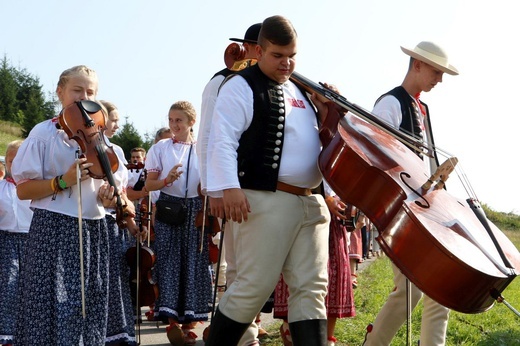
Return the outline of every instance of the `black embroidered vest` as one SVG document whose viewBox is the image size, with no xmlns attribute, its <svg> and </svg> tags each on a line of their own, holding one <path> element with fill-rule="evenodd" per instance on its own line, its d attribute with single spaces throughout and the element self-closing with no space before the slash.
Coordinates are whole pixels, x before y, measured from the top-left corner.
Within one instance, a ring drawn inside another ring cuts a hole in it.
<svg viewBox="0 0 520 346">
<path fill-rule="evenodd" d="M 378 103 L 380 99 L 387 95 L 392 95 L 399 101 L 402 115 L 402 120 L 399 129 L 404 132 L 410 134 L 423 141 L 422 131 L 419 123 L 419 119 L 422 115 L 416 105 L 413 98 L 410 95 L 402 86 L 399 86 L 382 95 L 377 99 L 376 104 Z M 433 149 L 435 146 L 433 134 L 428 106 L 424 102 L 419 101 L 426 111 L 425 120 L 427 130 L 426 135 L 429 144 Z M 431 163 L 432 170 L 439 166 L 439 162 L 436 151 L 434 151 L 434 157 Z M 419 152 L 416 153 L 422 158 L 422 154 Z"/>
<path fill-rule="evenodd" d="M 221 75 L 225 78 L 234 73 L 235 72 L 227 68 L 224 68 L 213 75 L 212 79 L 220 75 Z"/>
<path fill-rule="evenodd" d="M 238 176 L 241 188 L 271 191 L 276 191 L 281 158 L 283 150 L 285 119 L 285 109 L 283 89 L 280 84 L 268 78 L 256 64 L 236 73 L 245 79 L 252 90 L 254 99 L 253 107 L 254 111 L 252 121 L 249 127 L 242 135 L 239 141 L 237 164 L 238 170 Z"/>
<path fill-rule="evenodd" d="M 402 117 L 402 121 L 400 125 L 400 130 L 417 138 L 421 140 L 423 139 L 422 132 L 419 120 L 419 117 L 422 116 L 417 108 L 416 104 L 413 99 L 408 93 L 402 86 L 399 86 L 386 93 L 379 97 L 376 103 L 382 98 L 387 95 L 392 95 L 399 101 L 401 109 Z"/>
</svg>

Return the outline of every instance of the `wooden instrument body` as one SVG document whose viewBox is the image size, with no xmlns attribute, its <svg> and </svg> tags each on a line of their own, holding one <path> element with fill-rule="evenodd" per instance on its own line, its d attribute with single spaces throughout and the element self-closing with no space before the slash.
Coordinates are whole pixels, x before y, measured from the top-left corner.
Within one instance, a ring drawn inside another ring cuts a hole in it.
<svg viewBox="0 0 520 346">
<path fill-rule="evenodd" d="M 501 259 L 491 239 L 467 203 L 456 199 L 445 190 L 432 187 L 425 191 L 421 188 L 430 175 L 423 161 L 406 146 L 390 134 L 348 112 L 339 122 L 337 130 L 331 129 L 332 137 L 329 144 L 325 146 L 320 156 L 319 165 L 325 179 L 342 200 L 361 209 L 378 229 L 380 234 L 377 240 L 385 252 L 406 277 L 427 295 L 448 308 L 465 313 L 476 313 L 485 311 L 492 307 L 494 300 L 489 293 L 494 289 L 501 293 L 515 277 L 502 268 Z M 490 223 L 494 234 L 514 268 L 520 268 L 520 252 L 498 228 Z"/>
</svg>

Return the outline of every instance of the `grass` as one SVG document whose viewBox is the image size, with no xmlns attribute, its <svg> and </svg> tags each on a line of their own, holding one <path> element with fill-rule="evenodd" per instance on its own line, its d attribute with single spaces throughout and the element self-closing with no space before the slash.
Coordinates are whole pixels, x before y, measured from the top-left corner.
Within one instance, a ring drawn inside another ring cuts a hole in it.
<svg viewBox="0 0 520 346">
<path fill-rule="evenodd" d="M 22 131 L 20 127 L 16 125 L 9 122 L 0 121 L 0 156 L 5 156 L 7 144 L 14 140 L 21 139 Z"/>
<path fill-rule="evenodd" d="M 490 310 L 479 314 L 467 314 L 451 311 L 449 320 L 446 346 L 499 346 L 520 345 L 520 318 L 503 303 L 496 303 Z M 358 274 L 359 287 L 355 291 L 356 317 L 338 320 L 335 335 L 338 340 L 337 345 L 359 345 L 363 343 L 366 326 L 373 321 L 393 287 L 391 263 L 387 257 L 382 257 Z M 520 309 L 520 281 L 516 279 L 501 293 L 507 302 L 516 309 Z M 420 322 L 422 310 L 422 302 L 420 302 L 412 314 L 412 345 L 417 345 L 420 333 Z M 262 345 L 271 346 L 284 346 L 278 334 L 281 322 L 272 324 L 268 329 L 270 337 L 262 340 Z M 406 345 L 406 328 L 404 324 L 394 339 L 391 345 L 396 346 Z M 520 230 L 504 232 L 518 248 L 520 244 Z"/>
</svg>

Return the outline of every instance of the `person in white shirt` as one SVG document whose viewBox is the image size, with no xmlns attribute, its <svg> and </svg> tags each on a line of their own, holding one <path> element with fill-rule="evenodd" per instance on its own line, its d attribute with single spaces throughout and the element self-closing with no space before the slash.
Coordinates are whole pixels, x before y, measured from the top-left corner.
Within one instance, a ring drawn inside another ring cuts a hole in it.
<svg viewBox="0 0 520 346">
<path fill-rule="evenodd" d="M 232 248 L 226 243 L 226 251 L 234 251 L 236 262 L 236 277 L 222 297 L 214 317 L 206 345 L 236 345 L 272 292 L 282 272 L 291 292 L 288 318 L 294 345 L 327 345 L 327 326 L 325 300 L 327 285 L 328 235 L 330 215 L 322 195 L 312 194 L 311 189 L 318 187 L 323 180 L 317 164 L 320 147 L 318 132 L 318 117 L 309 99 L 289 79 L 294 70 L 297 47 L 296 31 L 288 19 L 280 16 L 272 16 L 263 21 L 256 48 L 258 63 L 240 71 L 222 85 L 215 106 L 208 144 L 207 163 L 207 191 L 210 196 L 223 198 L 224 210 L 210 210 L 214 216 L 227 219 L 226 236 L 231 236 Z"/>
<path fill-rule="evenodd" d="M 202 201 L 198 193 L 200 178 L 196 146 L 192 132 L 192 128 L 196 120 L 196 111 L 189 101 L 178 101 L 171 106 L 168 115 L 169 123 L 173 138 L 164 139 L 153 145 L 149 150 L 145 166 L 147 173 L 145 187 L 150 191 L 160 191 L 154 223 L 156 262 L 154 267 L 157 278 L 158 294 L 154 307 L 155 317 L 159 319 L 168 319 L 167 335 L 171 344 L 176 346 L 191 345 L 196 342 L 197 336 L 193 331 L 195 323 L 208 320 L 209 304 L 211 297 L 211 277 L 209 269 L 209 254 L 208 237 L 195 228 L 195 218 L 202 208 Z M 176 202 L 182 203 L 185 207 L 185 219 L 176 223 L 160 216 L 167 215 L 167 211 L 159 208 L 161 203 Z"/>
<path fill-rule="evenodd" d="M 12 162 L 19 148 L 23 141 L 21 139 L 8 143 L 5 157 L 7 173 L 6 179 L 0 180 L 0 279 L 3 284 L 0 285 L 0 344 L 13 344 L 14 340 L 16 311 L 19 304 L 20 281 L 19 279 L 21 267 L 24 265 L 25 247 L 33 212 L 30 208 L 30 201 L 26 200 L 21 200 L 17 197 L 16 190 L 16 185 L 10 174 Z"/>
<path fill-rule="evenodd" d="M 426 104 L 419 100 L 420 93 L 429 91 L 442 81 L 443 74 L 458 75 L 457 69 L 449 64 L 447 55 L 443 49 L 433 42 L 422 41 L 413 49 L 401 48 L 405 54 L 410 56 L 409 68 L 401 85 L 381 96 L 377 101 L 372 113 L 388 123 L 395 128 L 410 134 L 434 147 L 430 118 Z M 406 285 L 407 279 L 395 265 L 393 267 L 395 288 L 378 314 L 374 322 L 367 327 L 366 339 L 363 345 L 368 346 L 385 346 L 389 345 L 400 327 L 406 321 Z M 420 346 L 438 346 L 445 345 L 446 333 L 448 321 L 449 309 L 436 302 L 427 296 L 424 296 L 423 304 L 424 308 L 422 316 L 420 342 Z M 411 310 L 415 307 L 423 295 L 415 285 L 411 284 Z M 425 161 L 425 166 L 434 171 L 439 162 L 436 157 Z"/>
<path fill-rule="evenodd" d="M 12 165 L 12 175 L 17 185 L 17 195 L 22 200 L 31 200 L 31 207 L 34 212 L 27 242 L 25 263 L 21 276 L 21 294 L 16 327 L 15 343 L 23 346 L 36 343 L 72 345 L 104 345 L 107 331 L 108 284 L 109 280 L 108 259 L 109 245 L 104 203 L 108 206 L 114 200 L 114 187 L 109 187 L 103 179 L 91 178 L 88 170 L 96 170 L 102 165 L 87 161 L 87 157 L 77 158 L 82 151 L 78 142 L 67 134 L 70 128 L 62 128 L 59 121 L 63 116 L 41 122 L 34 127 L 20 147 Z M 84 122 L 84 113 L 95 118 L 103 111 L 100 104 L 93 102 L 98 90 L 97 73 L 81 64 L 66 70 L 61 74 L 56 90 L 63 109 L 78 121 L 78 126 Z M 125 221 L 132 233 L 138 232 L 133 219 L 135 214 L 131 205 L 122 193 L 120 221 Z M 102 135 L 96 135 L 96 143 L 101 147 Z M 80 224 L 83 236 L 80 249 Z M 125 165 L 116 157 L 119 166 Z"/>
<path fill-rule="evenodd" d="M 109 233 L 109 280 L 108 314 L 106 344 L 136 343 L 134 316 L 135 309 L 133 309 L 128 266 L 125 255 L 128 248 L 135 245 L 136 238 L 130 236 L 129 232 L 125 229 L 119 227 L 116 221 L 116 211 L 113 205 L 105 207 L 105 216 Z M 119 113 L 117 107 L 111 102 L 104 100 L 98 101 L 106 108 L 107 114 L 105 134 L 108 142 L 116 133 L 119 128 Z M 114 175 L 118 183 L 118 189 L 123 192 L 128 184 L 128 169 L 124 166 L 128 163 L 125 158 L 123 149 L 114 143 L 110 143 L 111 147 L 117 155 L 119 159 L 125 165 L 120 165 Z"/>
<path fill-rule="evenodd" d="M 201 181 L 201 189 L 203 194 L 207 195 L 206 189 L 207 183 L 207 157 L 208 143 L 211 126 L 213 119 L 213 113 L 219 89 L 224 79 L 237 71 L 226 67 L 215 74 L 206 85 L 203 91 L 201 109 L 201 118 L 198 135 L 197 148 L 200 163 Z M 234 279 L 236 266 L 233 251 L 225 252 L 226 243 L 229 238 L 224 237 L 222 242 L 223 246 L 218 250 L 221 252 L 220 261 L 221 262 L 214 264 L 220 266 L 214 270 L 218 270 L 217 295 L 219 300 L 222 296 L 226 287 L 231 284 Z M 259 33 L 261 27 L 261 23 L 257 23 L 250 26 L 245 33 L 243 39 L 235 38 L 230 38 L 230 40 L 241 43 L 245 53 L 243 59 L 249 63 L 240 63 L 240 68 L 244 68 L 252 64 L 256 63 L 256 47 Z M 250 346 L 259 344 L 259 339 L 268 333 L 255 321 L 260 321 L 260 312 L 255 320 L 244 334 L 239 343 L 240 346 Z M 223 203 L 222 198 L 214 198 L 208 196 L 209 204 L 213 209 L 219 208 L 223 208 Z M 214 244 L 220 245 L 220 231 L 213 239 Z M 233 246 L 231 243 L 226 246 Z"/>
</svg>

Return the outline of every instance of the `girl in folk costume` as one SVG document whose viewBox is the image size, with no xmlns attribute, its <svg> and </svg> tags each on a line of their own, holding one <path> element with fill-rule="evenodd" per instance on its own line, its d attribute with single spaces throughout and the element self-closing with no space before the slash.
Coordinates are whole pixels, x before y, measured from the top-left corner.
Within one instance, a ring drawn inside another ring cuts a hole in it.
<svg viewBox="0 0 520 346">
<path fill-rule="evenodd" d="M 29 206 L 31 201 L 23 201 L 18 198 L 16 192 L 16 185 L 10 174 L 12 162 L 22 142 L 21 139 L 8 144 L 6 152 L 6 162 L 7 176 L 4 180 L 0 180 L 0 278 L 2 282 L 0 286 L 0 344 L 9 345 L 13 343 L 15 328 L 15 324 L 16 310 L 19 304 L 19 275 L 21 267 L 24 262 L 25 249 L 28 232 L 33 213 Z"/>
<path fill-rule="evenodd" d="M 65 130 L 60 127 L 58 118 L 52 118 L 35 126 L 19 149 L 12 166 L 13 177 L 17 184 L 18 197 L 23 200 L 31 200 L 31 207 L 34 212 L 27 242 L 25 261 L 21 274 L 21 294 L 16 326 L 15 345 L 51 344 L 56 345 L 104 345 L 107 331 L 109 262 L 108 258 L 109 252 L 108 231 L 105 216 L 104 201 L 108 205 L 114 197 L 114 188 L 110 187 L 101 179 L 91 179 L 88 169 L 95 165 L 84 158 L 76 158 L 81 150 L 77 141 L 70 139 Z M 73 106 L 84 107 L 75 101 L 94 100 L 98 89 L 98 80 L 95 71 L 85 66 L 76 66 L 65 71 L 61 74 L 56 91 L 62 107 Z M 131 204 L 126 201 L 128 208 L 125 217 L 131 231 L 136 232 Z M 97 196 L 102 186 L 102 199 Z"/>
<path fill-rule="evenodd" d="M 197 190 L 200 180 L 198 162 L 192 131 L 196 118 L 194 107 L 188 101 L 179 101 L 172 105 L 169 112 L 169 126 L 174 137 L 162 140 L 152 146 L 148 152 L 145 167 L 148 173 L 145 186 L 148 191 L 161 190 L 157 205 L 155 227 L 156 271 L 159 295 L 155 305 L 155 318 L 168 318 L 170 325 L 167 329 L 168 338 L 173 345 L 195 344 L 197 336 L 191 331 L 194 323 L 207 320 L 211 301 L 211 278 L 209 268 L 208 237 L 197 230 L 194 223 L 197 213 L 201 210 L 202 202 Z M 161 212 L 160 207 L 161 201 L 178 201 L 186 204 L 186 218 L 180 225 L 171 225 L 160 217 Z"/>
<path fill-rule="evenodd" d="M 106 344 L 111 345 L 123 344 L 126 345 L 136 345 L 134 318 L 134 310 L 132 306 L 132 302 L 129 281 L 130 274 L 125 255 L 127 250 L 134 242 L 126 229 L 120 229 L 117 224 L 116 220 L 115 199 L 107 207 L 105 203 L 105 217 L 109 233 L 109 281 L 108 314 Z M 109 139 L 113 137 L 119 128 L 119 115 L 118 110 L 114 104 L 104 100 L 99 101 L 106 110 L 107 114 L 105 136 Z M 118 190 L 122 192 L 128 183 L 128 171 L 124 165 L 119 165 L 118 169 L 114 174 L 118 183 Z M 114 144 L 110 144 L 121 162 L 127 164 L 122 147 Z M 103 198 L 104 189 L 100 189 L 99 197 Z"/>
</svg>

